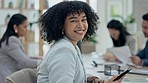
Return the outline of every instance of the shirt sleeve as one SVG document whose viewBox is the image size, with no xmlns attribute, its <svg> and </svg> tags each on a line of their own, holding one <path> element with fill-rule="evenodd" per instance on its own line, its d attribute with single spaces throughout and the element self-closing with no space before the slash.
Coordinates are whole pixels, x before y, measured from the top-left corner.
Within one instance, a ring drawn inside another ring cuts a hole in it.
<svg viewBox="0 0 148 83">
<path fill-rule="evenodd" d="M 144 66 L 148 66 L 148 58 L 146 58 L 148 52 L 147 48 L 148 50 L 148 42 L 147 40 L 145 48 L 136 55 L 139 56 L 142 61 L 142 65 Z"/>
<path fill-rule="evenodd" d="M 147 51 L 146 49 L 148 49 L 148 42 L 147 40 L 145 48 L 142 50 L 137 54 L 141 59 L 145 58 Z"/>
<path fill-rule="evenodd" d="M 136 55 L 139 56 L 141 59 L 144 58 L 145 54 L 145 49 L 142 50 Z"/>
<path fill-rule="evenodd" d="M 37 64 L 38 60 L 32 59 L 31 59 L 25 55 L 24 51 L 22 50 L 21 45 L 20 45 L 18 40 L 11 38 L 10 37 L 8 46 L 7 49 L 8 47 L 8 52 L 7 52 L 10 57 L 14 59 L 17 63 L 18 65 L 18 69 L 27 68 L 33 68 L 37 67 Z"/>
<path fill-rule="evenodd" d="M 76 64 L 75 57 L 74 58 L 75 54 L 71 49 L 64 47 L 65 48 L 61 48 L 59 49 L 53 53 L 51 54 L 54 56 L 52 61 L 48 61 L 48 64 L 49 62 L 47 69 L 49 70 L 50 68 L 49 75 L 49 82 L 47 83 L 73 83 L 74 79 L 75 71 Z"/>
<path fill-rule="evenodd" d="M 146 58 L 142 60 L 142 65 L 144 66 L 148 66 L 148 58 L 147 60 Z"/>
</svg>

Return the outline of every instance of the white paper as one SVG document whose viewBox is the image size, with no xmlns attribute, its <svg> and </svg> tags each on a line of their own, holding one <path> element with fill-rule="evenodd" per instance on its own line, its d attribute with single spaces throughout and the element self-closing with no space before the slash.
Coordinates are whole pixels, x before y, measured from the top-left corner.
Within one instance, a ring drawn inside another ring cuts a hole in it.
<svg viewBox="0 0 148 83">
<path fill-rule="evenodd" d="M 119 60 L 124 64 L 128 64 L 133 65 L 133 64 L 130 58 L 131 57 L 131 53 L 129 47 L 127 46 L 124 46 L 120 47 L 108 48 L 107 51 L 108 51 L 115 55 L 118 59 Z"/>
</svg>

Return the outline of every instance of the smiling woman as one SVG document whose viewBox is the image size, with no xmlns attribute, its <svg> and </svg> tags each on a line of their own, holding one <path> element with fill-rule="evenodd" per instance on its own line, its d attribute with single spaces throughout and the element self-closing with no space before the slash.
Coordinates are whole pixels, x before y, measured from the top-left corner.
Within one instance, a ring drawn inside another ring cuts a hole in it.
<svg viewBox="0 0 148 83">
<path fill-rule="evenodd" d="M 105 80 L 101 80 L 97 77 L 93 76 L 89 76 L 87 77 L 81 56 L 81 55 L 80 51 L 77 45 L 78 41 L 80 41 L 84 39 L 88 39 L 91 35 L 95 34 L 96 30 L 98 29 L 97 25 L 98 17 L 97 15 L 87 3 L 79 1 L 65 1 L 57 4 L 48 9 L 41 17 L 40 19 L 42 36 L 44 40 L 45 40 L 49 43 L 53 42 L 53 44 L 50 49 L 45 56 L 42 62 L 39 67 L 37 83 L 93 83 L 91 82 L 99 83 L 103 83 L 104 81 Z M 115 77 L 108 80 L 107 79 L 106 83 L 112 82 Z M 116 82 L 121 82 L 122 79 L 120 79 Z"/>
</svg>

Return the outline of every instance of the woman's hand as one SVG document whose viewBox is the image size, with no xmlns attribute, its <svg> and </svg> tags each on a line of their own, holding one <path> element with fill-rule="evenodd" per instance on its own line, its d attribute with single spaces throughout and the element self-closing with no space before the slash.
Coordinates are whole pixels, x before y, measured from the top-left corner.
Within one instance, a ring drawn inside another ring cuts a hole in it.
<svg viewBox="0 0 148 83">
<path fill-rule="evenodd" d="M 124 76 L 118 80 L 117 81 L 113 81 L 114 79 L 118 77 L 118 75 L 117 75 L 115 76 L 114 76 L 111 78 L 105 81 L 104 80 L 100 80 L 98 77 L 94 76 L 89 76 L 87 79 L 87 83 L 121 83 L 122 79 L 126 76 Z"/>
<path fill-rule="evenodd" d="M 132 56 L 130 57 L 132 61 L 135 65 L 141 65 L 142 63 L 141 59 L 137 56 L 133 55 L 135 56 Z"/>
<path fill-rule="evenodd" d="M 114 76 L 108 80 L 107 80 L 103 83 L 121 83 L 122 79 L 126 76 L 124 76 L 118 80 L 117 81 L 113 81 L 114 79 L 118 77 L 118 75 L 117 75 L 115 76 Z"/>
<path fill-rule="evenodd" d="M 87 83 L 104 83 L 104 80 L 100 80 L 98 77 L 94 76 L 89 76 L 87 79 Z"/>
</svg>

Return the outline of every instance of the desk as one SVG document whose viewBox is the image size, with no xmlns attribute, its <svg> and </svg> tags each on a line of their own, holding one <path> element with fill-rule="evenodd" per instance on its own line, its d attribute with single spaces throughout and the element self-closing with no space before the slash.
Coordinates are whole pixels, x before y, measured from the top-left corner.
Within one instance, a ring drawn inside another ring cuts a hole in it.
<svg viewBox="0 0 148 83">
<path fill-rule="evenodd" d="M 83 54 L 82 57 L 83 55 L 84 64 L 86 71 L 87 74 L 92 74 L 90 75 L 98 76 L 98 77 L 103 79 L 107 79 L 111 76 L 107 76 L 103 74 L 105 73 L 100 73 L 97 71 L 104 71 L 104 65 L 107 64 L 117 64 L 121 66 L 121 70 L 123 70 L 127 68 L 128 68 L 128 66 L 121 63 L 113 62 L 106 62 L 100 55 L 100 57 L 95 55 L 87 54 Z M 134 79 L 132 80 L 137 79 L 139 80 L 144 79 L 142 80 L 147 79 L 148 79 L 148 76 L 147 75 L 143 75 L 131 74 L 127 74 L 124 80 L 127 80 L 127 78 Z M 139 69 L 133 67 L 132 70 L 142 70 L 140 69 L 147 71 L 148 71 L 148 67 L 146 67 Z M 92 60 L 93 61 L 94 61 L 99 64 L 98 67 L 93 67 L 92 63 L 93 64 Z M 148 83 L 148 81 L 146 82 L 136 82 L 137 83 Z M 125 83 L 132 83 L 132 82 L 122 82 Z M 136 83 L 134 82 L 133 83 Z"/>
</svg>

